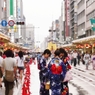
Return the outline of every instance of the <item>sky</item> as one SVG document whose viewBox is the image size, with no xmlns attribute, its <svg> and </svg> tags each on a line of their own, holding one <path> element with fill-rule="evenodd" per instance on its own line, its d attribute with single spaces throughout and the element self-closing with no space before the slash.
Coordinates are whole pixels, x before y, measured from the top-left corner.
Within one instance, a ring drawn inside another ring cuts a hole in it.
<svg viewBox="0 0 95 95">
<path fill-rule="evenodd" d="M 43 42 L 44 38 L 48 36 L 49 32 L 48 31 L 52 24 L 52 21 L 54 21 L 59 18 L 59 17 L 61 14 L 61 2 L 64 0 L 23 0 L 23 11 L 24 15 L 26 18 L 26 24 L 33 24 L 35 28 L 35 38 L 36 42 L 39 41 L 41 42 L 39 43 Z"/>
</svg>

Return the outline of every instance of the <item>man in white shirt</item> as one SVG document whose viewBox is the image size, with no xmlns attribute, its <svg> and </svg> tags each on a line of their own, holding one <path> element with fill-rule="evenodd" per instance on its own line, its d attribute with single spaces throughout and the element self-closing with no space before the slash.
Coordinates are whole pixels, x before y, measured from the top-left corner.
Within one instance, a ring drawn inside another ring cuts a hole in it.
<svg viewBox="0 0 95 95">
<path fill-rule="evenodd" d="M 16 61 L 14 60 L 14 58 L 12 58 L 13 53 L 12 50 L 10 50 L 10 49 L 6 50 L 6 58 L 3 61 L 1 65 L 1 69 L 3 71 L 3 73 L 5 72 L 4 85 L 5 85 L 5 95 L 13 95 L 14 79 L 13 79 L 16 73 L 16 70 L 17 70 L 17 65 L 16 65 Z M 12 82 L 11 79 L 13 79 Z M 8 76 L 7 78 L 6 76 Z M 11 72 L 9 73 L 9 72 Z M 11 73 L 11 74 L 10 74 Z"/>
<path fill-rule="evenodd" d="M 75 50 L 72 55 L 74 63 L 75 68 L 77 63 L 77 58 L 78 54 L 76 50 Z"/>
</svg>

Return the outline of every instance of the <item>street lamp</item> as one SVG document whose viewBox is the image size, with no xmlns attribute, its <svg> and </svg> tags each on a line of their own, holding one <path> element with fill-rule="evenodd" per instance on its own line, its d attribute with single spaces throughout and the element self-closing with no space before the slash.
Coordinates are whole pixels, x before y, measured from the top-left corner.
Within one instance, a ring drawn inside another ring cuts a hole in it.
<svg viewBox="0 0 95 95">
<path fill-rule="evenodd" d="M 51 38 L 52 36 L 51 40 L 52 38 L 52 43 L 53 41 L 53 32 L 57 31 L 55 30 L 50 30 L 48 31 L 52 33 Z"/>
</svg>

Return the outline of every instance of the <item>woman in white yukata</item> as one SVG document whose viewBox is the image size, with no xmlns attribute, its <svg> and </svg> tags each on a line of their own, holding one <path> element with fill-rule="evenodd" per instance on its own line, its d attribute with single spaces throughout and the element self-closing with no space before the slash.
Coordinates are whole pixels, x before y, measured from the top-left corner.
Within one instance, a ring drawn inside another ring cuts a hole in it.
<svg viewBox="0 0 95 95">
<path fill-rule="evenodd" d="M 84 54 L 84 59 L 86 67 L 86 70 L 88 70 L 88 67 L 90 63 L 89 64 L 91 57 L 90 59 L 90 55 L 86 50 L 85 56 Z"/>
</svg>

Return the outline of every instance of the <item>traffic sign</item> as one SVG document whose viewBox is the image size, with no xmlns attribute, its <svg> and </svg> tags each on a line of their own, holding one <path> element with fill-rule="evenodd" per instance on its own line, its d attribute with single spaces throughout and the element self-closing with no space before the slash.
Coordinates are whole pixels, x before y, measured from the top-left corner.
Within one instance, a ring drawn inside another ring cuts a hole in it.
<svg viewBox="0 0 95 95">
<path fill-rule="evenodd" d="M 15 22 L 13 20 L 9 20 L 8 25 L 12 27 L 13 25 L 14 27 Z"/>
<path fill-rule="evenodd" d="M 6 20 L 2 20 L 1 23 L 1 24 L 3 27 L 7 26 L 7 21 Z"/>
</svg>

